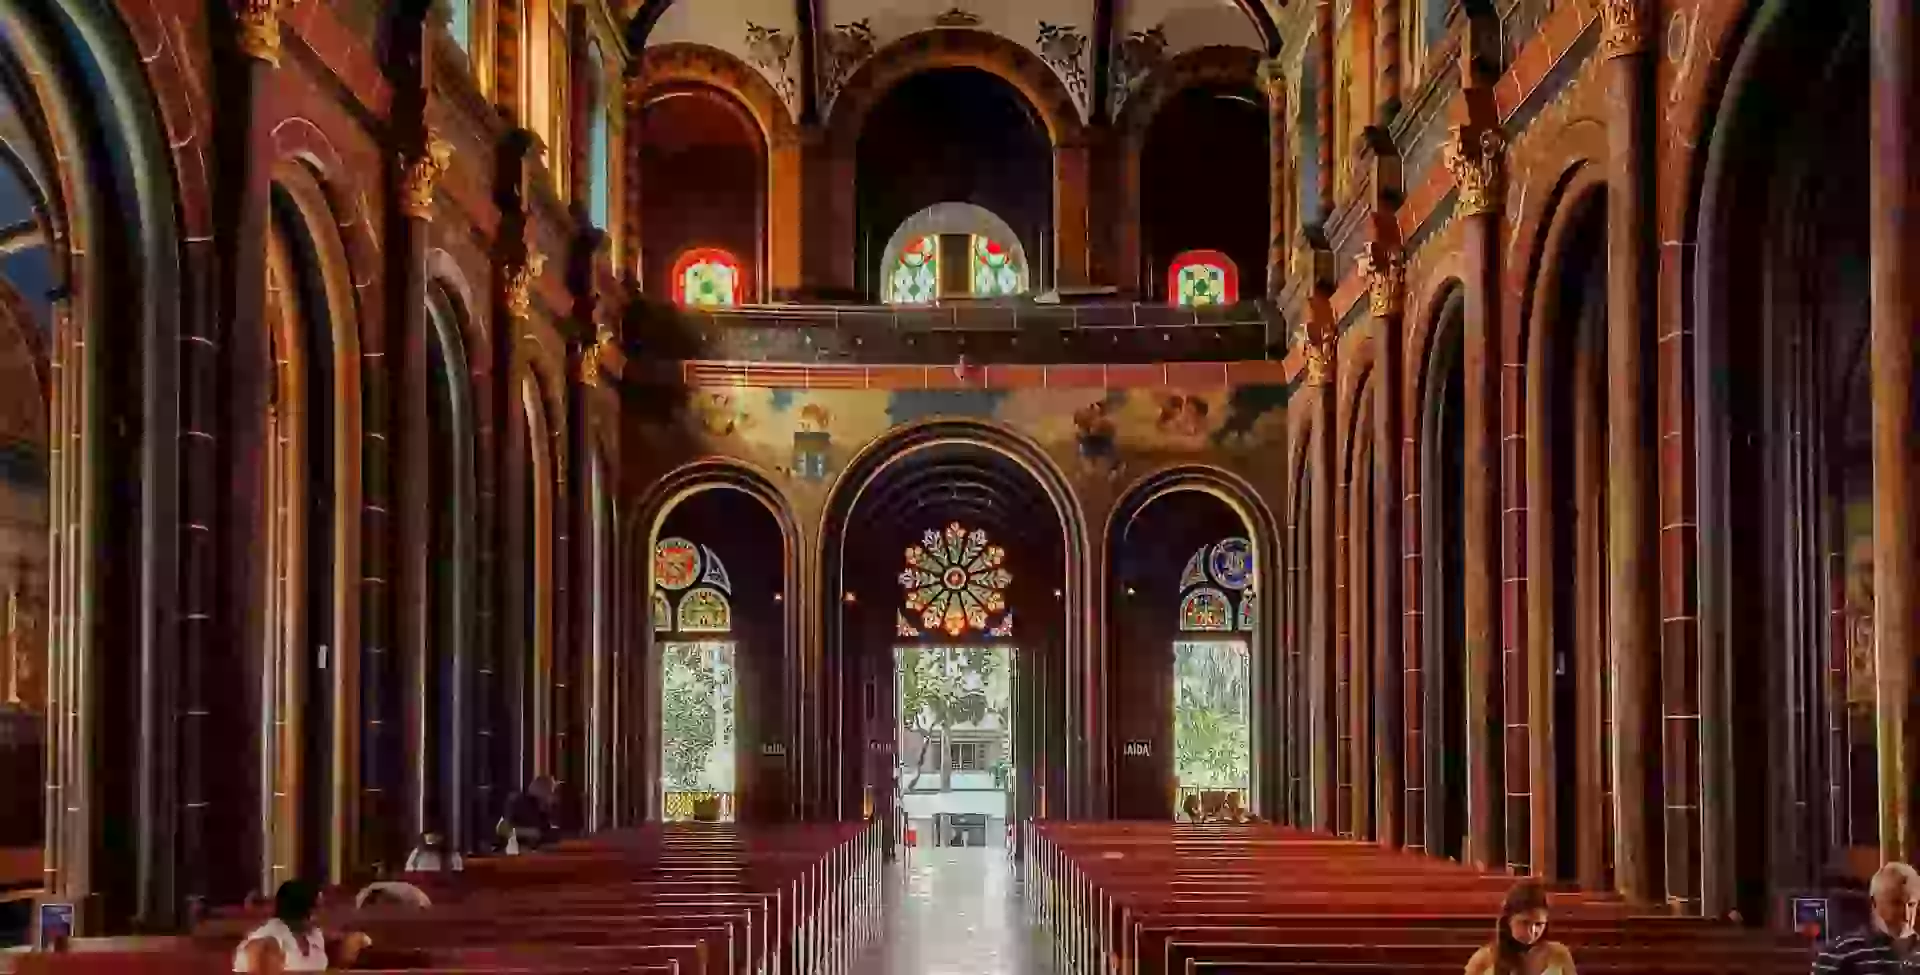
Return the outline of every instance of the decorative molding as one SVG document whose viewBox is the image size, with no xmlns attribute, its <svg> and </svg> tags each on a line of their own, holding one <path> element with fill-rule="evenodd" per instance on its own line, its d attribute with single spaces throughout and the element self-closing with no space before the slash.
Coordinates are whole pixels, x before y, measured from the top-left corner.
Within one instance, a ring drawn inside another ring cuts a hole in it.
<svg viewBox="0 0 1920 975">
<path fill-rule="evenodd" d="M 1457 125 L 1451 128 L 1448 139 L 1443 146 L 1442 163 L 1454 179 L 1456 190 L 1456 213 L 1469 216 L 1497 212 L 1501 208 L 1504 191 L 1504 172 L 1505 138 L 1498 128 Z"/>
<path fill-rule="evenodd" d="M 1166 54 L 1169 44 L 1162 24 L 1143 31 L 1134 31 L 1115 42 L 1109 81 L 1111 111 L 1117 116 L 1129 97 L 1138 89 L 1145 78 L 1166 63 Z"/>
<path fill-rule="evenodd" d="M 1366 282 L 1368 290 L 1369 312 L 1374 318 L 1398 317 L 1404 306 L 1405 272 L 1404 256 L 1397 251 L 1377 241 L 1370 241 L 1362 248 L 1357 259 L 1357 270 Z"/>
<path fill-rule="evenodd" d="M 596 388 L 601 387 L 603 374 L 619 378 L 625 370 L 626 358 L 614 336 L 613 330 L 603 323 L 597 328 L 596 342 L 584 350 L 580 366 L 580 380 L 586 386 Z"/>
<path fill-rule="evenodd" d="M 1307 387 L 1325 387 L 1333 381 L 1337 348 L 1336 329 L 1304 322 L 1296 329 L 1304 358 L 1303 382 Z"/>
<path fill-rule="evenodd" d="M 1644 0 L 1601 0 L 1601 18 L 1602 24 L 1600 45 L 1603 56 L 1609 59 L 1641 53 L 1648 48 L 1648 19 Z"/>
<path fill-rule="evenodd" d="M 234 0 L 234 9 L 238 48 L 246 57 L 264 62 L 277 67 L 280 61 L 281 41 L 279 14 L 279 0 Z"/>
<path fill-rule="evenodd" d="M 980 26 L 982 19 L 979 15 L 956 6 L 936 16 L 933 21 L 935 27 L 972 29 Z"/>
<path fill-rule="evenodd" d="M 821 108 L 825 110 L 830 107 L 846 83 L 862 63 L 871 58 L 877 49 L 876 37 L 867 18 L 849 23 L 834 25 L 825 36 L 825 49 L 821 64 Z"/>
<path fill-rule="evenodd" d="M 432 222 L 437 180 L 449 170 L 453 146 L 429 130 L 423 152 L 405 161 L 402 177 L 401 204 L 403 211 L 408 218 Z"/>
<path fill-rule="evenodd" d="M 1262 59 L 1257 70 L 1256 78 L 1267 100 L 1269 108 L 1282 108 L 1295 103 L 1294 81 L 1290 76 L 1288 65 L 1280 58 Z"/>
<path fill-rule="evenodd" d="M 792 105 L 798 91 L 790 67 L 795 41 L 794 35 L 780 28 L 762 26 L 749 21 L 746 28 L 745 41 L 749 63 L 772 76 L 775 89 L 784 101 Z"/>
<path fill-rule="evenodd" d="M 508 267 L 505 282 L 504 302 L 508 313 L 511 317 L 524 320 L 531 316 L 533 289 L 544 268 L 546 257 L 537 250 L 529 249 L 523 261 Z"/>
<path fill-rule="evenodd" d="M 1088 75 L 1085 63 L 1088 47 L 1088 39 L 1078 28 L 1072 25 L 1060 25 L 1039 21 L 1036 45 L 1042 60 L 1060 74 L 1076 103 L 1084 110 L 1086 105 L 1088 92 Z"/>
</svg>

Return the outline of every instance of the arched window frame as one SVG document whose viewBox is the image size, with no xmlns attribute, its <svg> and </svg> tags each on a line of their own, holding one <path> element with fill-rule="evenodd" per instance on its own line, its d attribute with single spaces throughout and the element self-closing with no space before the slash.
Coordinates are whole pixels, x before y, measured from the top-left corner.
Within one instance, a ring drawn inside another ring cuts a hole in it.
<svg viewBox="0 0 1920 975">
<path fill-rule="evenodd" d="M 1167 300 L 1169 304 L 1180 307 L 1202 306 L 1196 302 L 1189 302 L 1182 292 L 1181 283 L 1184 274 L 1188 268 L 1218 267 L 1222 273 L 1221 298 L 1207 305 L 1230 305 L 1239 302 L 1239 273 L 1236 264 L 1222 251 L 1201 249 L 1187 251 L 1178 255 L 1170 262 L 1167 274 Z"/>
</svg>

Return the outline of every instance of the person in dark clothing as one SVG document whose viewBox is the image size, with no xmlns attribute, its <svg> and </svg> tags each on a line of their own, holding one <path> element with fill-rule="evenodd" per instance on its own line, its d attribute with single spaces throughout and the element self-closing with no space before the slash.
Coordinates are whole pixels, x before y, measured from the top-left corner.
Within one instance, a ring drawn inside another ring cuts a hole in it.
<svg viewBox="0 0 1920 975">
<path fill-rule="evenodd" d="M 1920 955 L 1914 952 L 1916 911 L 1920 909 L 1920 873 L 1906 863 L 1890 862 L 1876 872 L 1870 884 L 1871 910 L 1867 927 L 1828 943 L 1815 959 L 1811 970 L 1816 975 L 1890 975 L 1903 972 L 1920 972 Z"/>
<path fill-rule="evenodd" d="M 553 838 L 554 830 L 551 811 L 553 786 L 550 779 L 543 776 L 534 780 L 525 792 L 517 792 L 509 798 L 506 811 L 497 828 L 502 851 L 513 854 L 536 849 Z"/>
</svg>

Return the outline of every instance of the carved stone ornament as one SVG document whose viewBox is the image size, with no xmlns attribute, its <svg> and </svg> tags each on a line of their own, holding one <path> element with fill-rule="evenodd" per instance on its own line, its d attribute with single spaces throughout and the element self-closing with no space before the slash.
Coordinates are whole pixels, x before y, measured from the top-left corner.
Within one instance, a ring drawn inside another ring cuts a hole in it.
<svg viewBox="0 0 1920 975">
<path fill-rule="evenodd" d="M 1134 31 L 1115 41 L 1109 80 L 1111 104 L 1116 115 L 1149 75 L 1165 63 L 1169 43 L 1163 26 L 1157 25 L 1149 29 Z"/>
<path fill-rule="evenodd" d="M 1648 27 L 1644 0 L 1601 0 L 1602 26 L 1600 44 L 1603 57 L 1612 58 L 1641 53 L 1647 49 Z"/>
<path fill-rule="evenodd" d="M 1036 43 L 1041 59 L 1059 74 L 1077 104 L 1084 109 L 1088 90 L 1088 77 L 1085 62 L 1089 41 L 1076 26 L 1056 24 L 1040 21 L 1038 28 Z"/>
<path fill-rule="evenodd" d="M 1477 215 L 1495 212 L 1500 209 L 1504 187 L 1504 155 L 1506 144 L 1504 136 L 1497 128 L 1456 125 L 1450 131 L 1449 138 L 1443 147 L 1443 164 L 1454 179 L 1457 197 L 1457 212 L 1463 215 Z"/>
<path fill-rule="evenodd" d="M 618 345 L 612 329 L 604 323 L 598 326 L 596 342 L 584 350 L 580 366 L 580 379 L 587 387 L 599 388 L 604 374 L 619 375 L 624 371 L 625 357 Z"/>
<path fill-rule="evenodd" d="M 408 218 L 432 221 L 436 182 L 450 167 L 453 147 L 434 133 L 429 132 L 423 152 L 407 160 L 402 177 L 402 208 Z"/>
<path fill-rule="evenodd" d="M 868 19 L 864 18 L 854 22 L 835 25 L 824 37 L 825 56 L 822 62 L 821 99 L 825 107 L 830 107 L 846 84 L 861 64 L 873 56 L 877 48 L 875 35 Z"/>
<path fill-rule="evenodd" d="M 278 67 L 281 45 L 279 14 L 280 0 L 234 0 L 238 48 L 246 56 Z"/>
<path fill-rule="evenodd" d="M 1405 270 L 1403 259 L 1399 253 L 1377 242 L 1369 242 L 1358 255 L 1358 270 L 1367 282 L 1370 314 L 1375 317 L 1391 317 L 1402 313 L 1404 298 Z"/>
<path fill-rule="evenodd" d="M 517 319 L 525 319 L 531 316 L 533 288 L 544 268 L 546 257 L 538 251 L 530 249 L 523 262 L 508 268 L 505 284 L 505 305 L 510 316 Z"/>
<path fill-rule="evenodd" d="M 1264 60 L 1260 63 L 1257 74 L 1263 92 L 1270 110 L 1284 112 L 1286 107 L 1290 102 L 1290 82 L 1286 65 L 1278 58 Z"/>
<path fill-rule="evenodd" d="M 1335 356 L 1337 343 L 1334 329 L 1327 327 L 1318 328 L 1310 324 L 1303 323 L 1297 330 L 1304 359 L 1303 381 L 1306 386 L 1319 387 L 1328 385 L 1333 381 Z"/>
</svg>

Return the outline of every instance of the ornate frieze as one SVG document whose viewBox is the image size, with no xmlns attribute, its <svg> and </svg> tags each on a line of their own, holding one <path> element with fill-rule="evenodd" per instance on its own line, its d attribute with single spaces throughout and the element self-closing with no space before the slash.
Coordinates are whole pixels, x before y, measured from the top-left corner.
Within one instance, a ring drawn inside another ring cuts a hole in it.
<svg viewBox="0 0 1920 975">
<path fill-rule="evenodd" d="M 434 133 L 429 130 L 423 151 L 406 161 L 402 177 L 401 204 L 404 214 L 410 218 L 431 222 L 437 182 L 449 169 L 453 147 Z"/>
<path fill-rule="evenodd" d="M 523 261 L 518 264 L 509 266 L 506 273 L 504 303 L 509 315 L 517 319 L 525 319 L 531 316 L 533 290 L 544 268 L 546 256 L 536 250 L 529 249 Z"/>
<path fill-rule="evenodd" d="M 234 0 L 236 42 L 239 49 L 246 57 L 262 61 L 275 66 L 279 64 L 281 45 L 279 15 L 279 0 Z"/>
<path fill-rule="evenodd" d="M 1462 215 L 1476 215 L 1495 212 L 1500 209 L 1504 192 L 1504 159 L 1506 144 L 1505 136 L 1497 128 L 1456 125 L 1450 130 L 1449 137 L 1443 148 L 1443 164 L 1454 180 L 1456 188 L 1456 212 Z"/>
<path fill-rule="evenodd" d="M 1644 0 L 1601 0 L 1601 29 L 1600 46 L 1603 57 L 1612 58 L 1640 53 L 1646 50 L 1648 41 L 1648 18 Z"/>
<path fill-rule="evenodd" d="M 1359 253 L 1357 263 L 1359 272 L 1365 280 L 1368 288 L 1369 313 L 1375 317 L 1389 317 L 1399 315 L 1404 306 L 1405 272 L 1404 258 L 1399 252 L 1376 241 L 1366 244 Z"/>
</svg>

